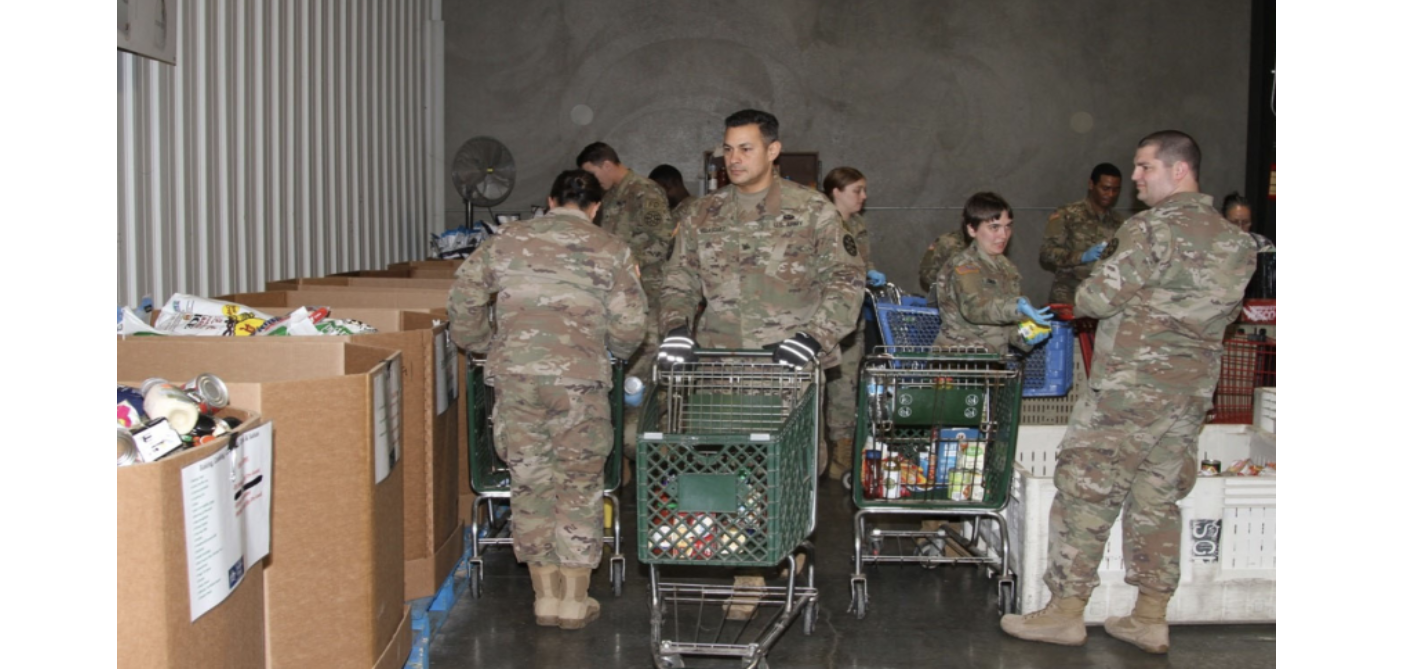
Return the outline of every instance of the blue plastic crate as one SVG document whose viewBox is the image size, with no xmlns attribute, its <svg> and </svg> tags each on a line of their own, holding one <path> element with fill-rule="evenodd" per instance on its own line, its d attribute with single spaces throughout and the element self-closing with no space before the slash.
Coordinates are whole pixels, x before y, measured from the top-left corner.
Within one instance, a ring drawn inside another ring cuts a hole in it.
<svg viewBox="0 0 1416 672">
<path fill-rule="evenodd" d="M 880 327 L 883 344 L 890 346 L 910 346 L 927 347 L 932 345 L 939 331 L 941 322 L 938 309 L 885 303 L 876 303 L 875 310 Z"/>
<path fill-rule="evenodd" d="M 1073 344 L 1073 330 L 1069 322 L 1054 320 L 1051 324 L 1052 335 L 1041 347 L 1035 348 L 1024 360 L 1022 391 L 1022 397 L 1042 397 L 1065 396 L 1069 392 L 1073 382 L 1074 351 Z"/>
</svg>

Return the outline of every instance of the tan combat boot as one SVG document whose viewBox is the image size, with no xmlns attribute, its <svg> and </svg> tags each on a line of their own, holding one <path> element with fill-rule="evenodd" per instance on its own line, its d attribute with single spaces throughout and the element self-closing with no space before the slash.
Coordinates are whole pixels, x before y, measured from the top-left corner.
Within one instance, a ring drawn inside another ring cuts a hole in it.
<svg viewBox="0 0 1416 672">
<path fill-rule="evenodd" d="M 1051 600 L 1043 609 L 1024 615 L 1009 614 L 1003 617 L 1000 622 L 1000 626 L 1006 633 L 1018 638 L 1055 644 L 1073 646 L 1084 645 L 1087 637 L 1083 614 L 1087 600 L 1076 597 L 1061 597 L 1053 596 Z"/>
<path fill-rule="evenodd" d="M 562 595 L 562 575 L 558 566 L 547 564 L 531 564 L 530 569 L 535 596 L 534 610 L 537 624 L 543 626 L 560 626 L 558 612 Z"/>
<path fill-rule="evenodd" d="M 1128 642 L 1149 653 L 1163 654 L 1169 651 L 1169 631 L 1166 617 L 1169 595 L 1148 593 L 1142 590 L 1139 594 L 1131 615 L 1126 617 L 1113 617 L 1106 620 L 1104 626 L 1107 633 L 1113 637 Z"/>
<path fill-rule="evenodd" d="M 583 628 L 598 618 L 600 611 L 599 602 L 587 596 L 591 578 L 591 568 L 585 567 L 574 568 L 561 566 L 560 571 L 563 578 L 563 590 L 558 612 L 560 628 L 572 630 Z"/>
</svg>

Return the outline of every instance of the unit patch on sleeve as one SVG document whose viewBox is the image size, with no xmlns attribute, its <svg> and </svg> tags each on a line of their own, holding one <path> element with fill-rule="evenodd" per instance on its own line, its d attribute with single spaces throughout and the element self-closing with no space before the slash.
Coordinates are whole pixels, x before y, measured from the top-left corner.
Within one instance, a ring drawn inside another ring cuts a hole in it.
<svg viewBox="0 0 1416 672">
<path fill-rule="evenodd" d="M 843 245 L 847 252 L 853 257 L 858 256 L 858 250 L 856 242 L 853 236 L 849 234 L 844 234 L 843 239 Z"/>
</svg>

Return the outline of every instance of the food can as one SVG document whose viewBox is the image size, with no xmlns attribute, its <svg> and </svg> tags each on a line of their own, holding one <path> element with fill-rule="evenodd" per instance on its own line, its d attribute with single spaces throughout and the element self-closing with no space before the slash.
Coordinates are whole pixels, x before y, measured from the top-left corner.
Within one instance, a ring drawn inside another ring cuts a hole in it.
<svg viewBox="0 0 1416 672">
<path fill-rule="evenodd" d="M 901 472 L 899 464 L 893 461 L 889 461 L 882 466 L 882 470 L 884 498 L 891 500 L 900 498 L 901 490 Z"/>
<path fill-rule="evenodd" d="M 1200 475 L 1203 476 L 1219 476 L 1222 468 L 1221 462 L 1217 460 L 1206 459 L 1201 462 Z"/>
<path fill-rule="evenodd" d="M 210 373 L 200 373 L 183 386 L 184 391 L 198 403 L 202 414 L 214 414 L 226 408 L 229 404 L 229 393 L 224 381 Z"/>
<path fill-rule="evenodd" d="M 126 429 L 122 427 L 117 427 L 117 466 L 122 467 L 140 463 L 142 460 L 135 441 L 130 432 Z"/>
</svg>

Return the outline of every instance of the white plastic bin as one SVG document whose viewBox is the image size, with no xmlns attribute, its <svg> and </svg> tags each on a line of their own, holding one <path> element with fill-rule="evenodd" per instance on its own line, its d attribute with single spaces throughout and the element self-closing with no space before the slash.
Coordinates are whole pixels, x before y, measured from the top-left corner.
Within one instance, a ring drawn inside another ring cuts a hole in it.
<svg viewBox="0 0 1416 672">
<path fill-rule="evenodd" d="M 1269 622 L 1276 621 L 1276 474 L 1253 477 L 1200 477 L 1192 493 L 1179 503 L 1183 520 L 1181 583 L 1169 606 L 1168 617 L 1172 623 Z M 1066 426 L 1022 426 L 1017 447 L 1013 497 L 1007 510 L 1013 563 L 1022 613 L 1042 608 L 1051 596 L 1042 579 L 1046 569 L 1049 512 L 1056 490 L 1052 479 L 1057 450 Z M 1124 583 L 1124 563 L 1120 546 L 1121 526 L 1119 519 L 1114 526 L 1099 569 L 1101 584 L 1095 591 L 1085 613 L 1087 623 L 1100 623 L 1107 617 L 1128 615 L 1134 603 L 1137 589 Z M 1272 461 L 1277 448 L 1272 435 L 1245 425 L 1206 425 L 1200 436 L 1200 455 L 1220 460 L 1224 465 L 1247 457 Z M 982 529 L 986 539 L 991 528 Z"/>
</svg>

